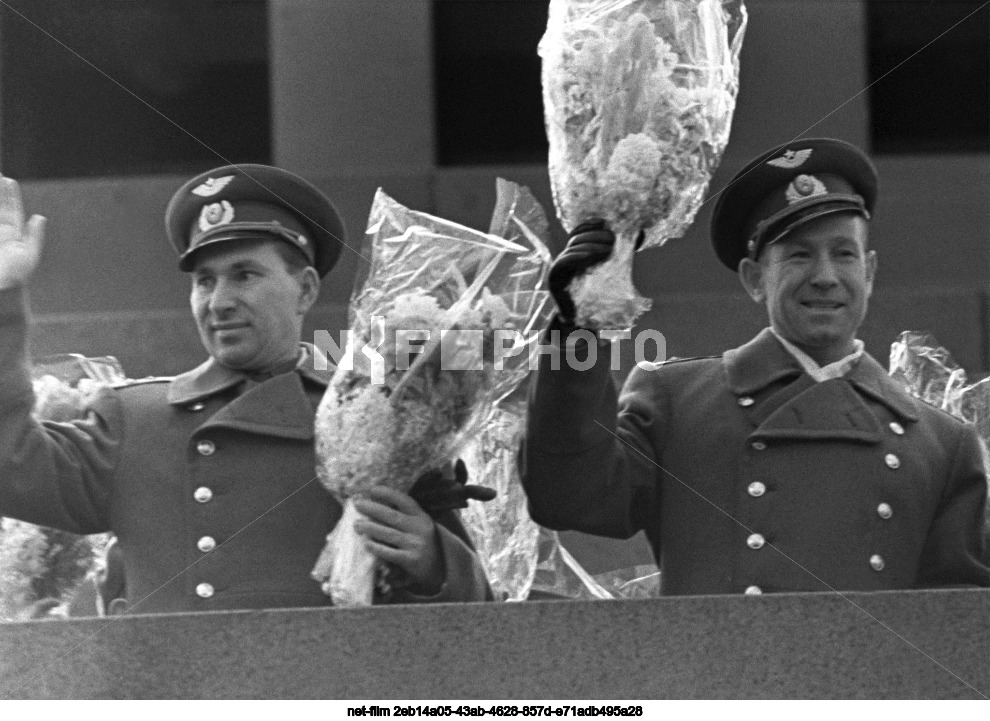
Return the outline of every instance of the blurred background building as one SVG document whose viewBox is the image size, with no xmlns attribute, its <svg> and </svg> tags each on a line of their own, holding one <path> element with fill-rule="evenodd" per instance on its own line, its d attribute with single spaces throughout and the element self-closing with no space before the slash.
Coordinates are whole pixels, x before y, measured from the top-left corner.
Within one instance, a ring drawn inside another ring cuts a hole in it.
<svg viewBox="0 0 990 721">
<path fill-rule="evenodd" d="M 485 229 L 494 203 L 497 175 L 529 185 L 553 217 L 547 176 L 537 44 L 545 28 L 548 0 L 78 0 L 6 0 L 0 8 L 0 171 L 23 182 L 28 210 L 49 216 L 49 239 L 31 294 L 37 325 L 32 343 L 35 355 L 59 352 L 116 355 L 130 376 L 181 373 L 206 357 L 188 315 L 188 281 L 176 268 L 162 222 L 166 202 L 185 177 L 228 162 L 270 162 L 303 175 L 327 191 L 345 215 L 352 247 L 359 248 L 370 203 L 377 186 L 410 207 Z M 750 20 L 742 55 L 741 87 L 731 143 L 711 189 L 716 192 L 748 158 L 773 145 L 803 136 L 837 136 L 871 150 L 881 173 L 881 194 L 871 236 L 881 263 L 871 314 L 862 334 L 869 350 L 883 362 L 899 331 L 930 330 L 975 378 L 990 370 L 990 158 L 988 154 L 990 10 L 981 0 L 747 0 Z M 663 331 L 669 356 L 709 355 L 747 340 L 764 324 L 762 310 L 744 299 L 736 277 L 718 264 L 707 241 L 708 203 L 688 236 L 637 256 L 636 282 L 642 294 L 659 298 L 641 325 Z M 349 252 L 327 280 L 308 329 L 342 329 L 359 255 Z M 566 236 L 553 219 L 555 252 Z"/>
</svg>

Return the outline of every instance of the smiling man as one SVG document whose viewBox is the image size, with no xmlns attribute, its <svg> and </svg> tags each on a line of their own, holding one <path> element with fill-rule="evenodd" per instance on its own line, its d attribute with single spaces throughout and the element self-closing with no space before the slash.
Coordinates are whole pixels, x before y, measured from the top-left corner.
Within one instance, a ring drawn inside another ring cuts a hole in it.
<svg viewBox="0 0 990 721">
<path fill-rule="evenodd" d="M 605 361 L 584 372 L 542 363 L 532 390 L 522 473 L 533 519 L 545 526 L 623 538 L 644 530 L 654 550 L 664 594 L 762 593 L 788 591 L 879 590 L 958 585 L 990 586 L 980 531 L 988 490 L 975 430 L 909 396 L 864 349 L 856 334 L 866 315 L 878 260 L 868 245 L 868 230 L 877 195 L 877 176 L 871 161 L 855 147 L 833 139 L 809 139 L 774 148 L 745 166 L 721 194 L 712 215 L 712 241 L 719 260 L 738 275 L 749 297 L 766 308 L 770 326 L 747 344 L 717 357 L 672 361 L 651 369 L 635 368 L 618 395 Z M 574 307 L 565 290 L 571 278 L 608 257 L 615 238 L 600 220 L 577 228 L 551 269 L 550 284 L 562 312 L 554 323 L 567 334 Z"/>
<path fill-rule="evenodd" d="M 191 179 L 175 193 L 166 212 L 167 231 L 192 282 L 190 303 L 208 361 L 179 377 L 147 379 L 100 392 L 84 421 L 37 424 L 30 414 L 34 400 L 27 368 L 24 287 L 37 262 L 44 226 L 38 215 L 25 225 L 17 183 L 2 178 L 0 205 L 0 514 L 78 533 L 115 532 L 129 608 L 137 613 L 329 605 L 330 601 L 309 574 L 342 510 L 315 478 L 314 415 L 332 372 L 316 370 L 313 346 L 300 342 L 303 318 L 317 299 L 321 278 L 331 270 L 345 242 L 342 224 L 333 206 L 314 186 L 290 173 L 269 166 L 243 165 L 219 168 Z M 483 572 L 453 509 L 484 493 L 433 473 L 408 494 L 385 488 L 373 489 L 357 505 L 366 518 L 356 527 L 388 571 L 379 600 L 398 602 L 487 600 L 491 595 Z"/>
</svg>

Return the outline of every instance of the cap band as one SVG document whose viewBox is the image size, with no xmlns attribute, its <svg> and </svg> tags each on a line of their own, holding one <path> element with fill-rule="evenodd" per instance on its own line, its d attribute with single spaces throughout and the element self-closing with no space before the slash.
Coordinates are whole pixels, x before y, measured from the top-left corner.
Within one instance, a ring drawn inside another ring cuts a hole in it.
<svg viewBox="0 0 990 721">
<path fill-rule="evenodd" d="M 264 238 L 268 237 L 288 242 L 302 252 L 310 264 L 315 264 L 315 250 L 312 239 L 308 238 L 302 225 L 293 215 L 280 207 L 256 202 L 230 202 L 223 200 L 218 202 L 204 204 L 189 233 L 189 247 L 180 257 L 180 270 L 190 270 L 192 254 L 206 246 L 226 241 Z"/>
<path fill-rule="evenodd" d="M 765 247 L 779 241 L 790 231 L 817 217 L 841 211 L 855 211 L 868 220 L 870 215 L 861 196 L 853 194 L 831 194 L 789 207 L 758 223 L 747 241 L 746 253 L 749 258 L 756 259 Z"/>
</svg>

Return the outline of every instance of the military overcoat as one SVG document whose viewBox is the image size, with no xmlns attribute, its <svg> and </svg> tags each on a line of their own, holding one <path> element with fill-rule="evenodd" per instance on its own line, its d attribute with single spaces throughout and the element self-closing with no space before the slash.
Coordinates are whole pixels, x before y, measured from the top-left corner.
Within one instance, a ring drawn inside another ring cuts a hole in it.
<svg viewBox="0 0 990 721">
<path fill-rule="evenodd" d="M 315 477 L 314 415 L 330 374 L 306 367 L 256 383 L 211 361 L 177 378 L 148 380 L 101 391 L 84 421 L 36 424 L 30 417 L 33 400 L 24 344 L 26 316 L 20 290 L 0 291 L 0 514 L 83 534 L 112 531 L 117 535 L 125 569 L 129 607 L 136 613 L 329 605 L 330 601 L 308 575 L 342 510 Z M 397 591 L 392 601 L 470 601 L 491 598 L 487 582 L 473 550 L 444 525 L 438 525 L 447 581 L 438 596 L 424 598 Z M 440 521 L 460 531 L 459 521 L 449 511 Z"/>
<path fill-rule="evenodd" d="M 910 396 L 866 353 L 846 377 L 816 383 L 767 329 L 750 342 L 719 357 L 679 361 L 633 370 L 619 396 L 608 367 L 608 349 L 599 349 L 597 363 L 590 370 L 552 369 L 546 355 L 531 391 L 528 426 L 523 453 L 523 480 L 534 521 L 549 527 L 623 538 L 644 529 L 655 553 L 665 594 L 757 593 L 779 591 L 875 590 L 954 585 L 990 586 L 990 573 L 982 560 L 981 522 L 987 491 L 978 438 L 972 428 Z"/>
</svg>

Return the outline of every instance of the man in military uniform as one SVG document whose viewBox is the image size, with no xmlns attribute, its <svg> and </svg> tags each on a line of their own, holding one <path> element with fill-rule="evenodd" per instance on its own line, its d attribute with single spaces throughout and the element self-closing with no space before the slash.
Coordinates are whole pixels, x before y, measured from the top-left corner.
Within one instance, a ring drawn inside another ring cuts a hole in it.
<svg viewBox="0 0 990 721">
<path fill-rule="evenodd" d="M 136 613 L 328 605 L 330 601 L 309 574 L 342 508 L 315 479 L 314 414 L 331 374 L 315 368 L 313 347 L 299 342 L 302 320 L 317 298 L 320 280 L 333 266 L 345 241 L 341 220 L 330 202 L 311 183 L 269 166 L 242 165 L 219 168 L 189 180 L 173 197 L 166 212 L 167 231 L 180 256 L 180 268 L 192 275 L 192 312 L 209 360 L 179 377 L 151 379 L 101 391 L 84 421 L 37 424 L 30 416 L 33 400 L 25 347 L 27 323 L 23 289 L 38 259 L 45 219 L 35 216 L 25 225 L 15 181 L 2 179 L 0 206 L 0 514 L 83 534 L 112 531 L 116 534 L 129 608 Z M 386 488 L 375 489 L 355 504 L 365 517 L 356 526 L 372 553 L 390 569 L 387 600 L 398 602 L 487 600 L 491 596 L 483 571 L 452 509 L 465 503 L 474 488 L 433 476 L 419 489 L 438 522 L 410 495 Z"/>
<path fill-rule="evenodd" d="M 746 166 L 719 196 L 710 230 L 717 257 L 739 276 L 750 298 L 766 307 L 770 326 L 748 343 L 717 357 L 668 362 L 651 369 L 635 368 L 618 395 L 603 351 L 591 370 L 554 369 L 544 356 L 531 397 L 522 473 L 533 519 L 545 526 L 624 538 L 644 530 L 654 550 L 664 594 L 762 593 L 787 591 L 878 590 L 957 585 L 990 586 L 980 532 L 987 491 L 978 438 L 972 428 L 913 398 L 888 377 L 855 336 L 865 316 L 877 265 L 876 252 L 867 248 L 868 224 L 877 195 L 877 176 L 871 161 L 857 148 L 837 140 L 812 138 L 772 149 Z M 570 279 L 608 256 L 615 238 L 600 220 L 577 228 L 551 270 L 550 284 L 561 311 L 554 324 L 566 335 L 573 327 L 573 303 L 565 291 Z"/>
</svg>

